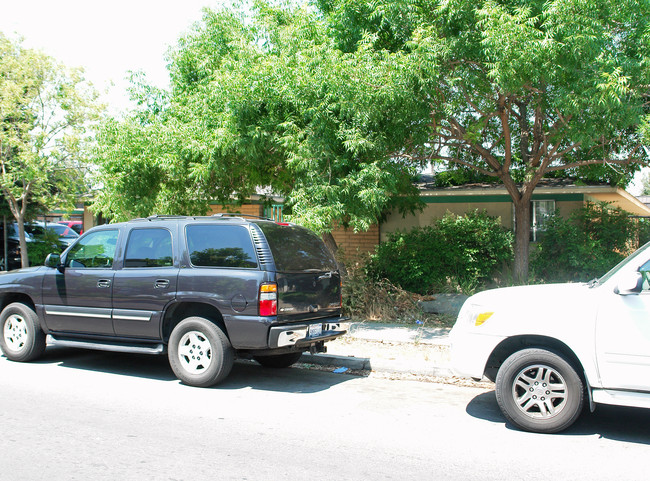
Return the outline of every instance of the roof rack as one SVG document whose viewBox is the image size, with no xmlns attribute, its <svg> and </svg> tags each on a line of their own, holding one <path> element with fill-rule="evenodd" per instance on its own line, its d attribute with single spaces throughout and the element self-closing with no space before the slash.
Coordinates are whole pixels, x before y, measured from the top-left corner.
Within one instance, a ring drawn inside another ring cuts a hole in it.
<svg viewBox="0 0 650 481">
<path fill-rule="evenodd" d="M 218 213 L 216 214 L 212 214 L 212 217 L 222 217 L 243 218 L 251 218 L 263 220 L 274 220 L 264 216 L 259 216 L 250 214 L 228 213 Z"/>
<path fill-rule="evenodd" d="M 158 214 L 147 217 L 146 220 L 166 219 L 184 218 L 188 217 L 184 215 L 156 215 Z"/>
<path fill-rule="evenodd" d="M 130 220 L 133 221 L 150 221 L 160 219 L 160 220 L 169 219 L 183 218 L 187 218 L 187 216 L 181 215 L 151 215 L 153 216 L 144 217 L 140 217 L 132 219 Z"/>
</svg>

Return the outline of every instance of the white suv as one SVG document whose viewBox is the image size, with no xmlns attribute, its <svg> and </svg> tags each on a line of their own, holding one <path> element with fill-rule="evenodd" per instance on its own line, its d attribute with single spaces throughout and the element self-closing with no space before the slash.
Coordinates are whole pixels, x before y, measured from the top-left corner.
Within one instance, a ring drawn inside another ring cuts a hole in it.
<svg viewBox="0 0 650 481">
<path fill-rule="evenodd" d="M 469 298 L 463 306 L 451 334 L 453 368 L 457 374 L 474 378 L 486 377 L 496 383 L 497 401 L 505 417 L 522 430 L 549 433 L 565 430 L 578 418 L 586 401 L 593 412 L 597 403 L 650 408 L 650 242 L 627 258 L 604 276 L 584 284 L 561 284 L 513 287 L 482 292 Z"/>
</svg>

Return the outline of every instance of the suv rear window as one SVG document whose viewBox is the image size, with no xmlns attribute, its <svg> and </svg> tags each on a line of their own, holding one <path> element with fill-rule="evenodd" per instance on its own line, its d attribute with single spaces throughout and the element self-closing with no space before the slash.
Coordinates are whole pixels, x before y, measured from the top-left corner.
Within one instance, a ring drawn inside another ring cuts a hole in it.
<svg viewBox="0 0 650 481">
<path fill-rule="evenodd" d="M 277 270 L 281 272 L 328 271 L 334 271 L 338 268 L 332 255 L 321 239 L 314 233 L 302 227 L 293 225 L 289 226 L 272 223 L 260 222 L 259 226 L 263 232 L 268 242 L 272 252 Z"/>
<path fill-rule="evenodd" d="M 188 225 L 186 229 L 188 250 L 192 265 L 202 267 L 226 267 L 257 268 L 257 259 L 248 228 L 242 226 L 224 225 Z"/>
</svg>

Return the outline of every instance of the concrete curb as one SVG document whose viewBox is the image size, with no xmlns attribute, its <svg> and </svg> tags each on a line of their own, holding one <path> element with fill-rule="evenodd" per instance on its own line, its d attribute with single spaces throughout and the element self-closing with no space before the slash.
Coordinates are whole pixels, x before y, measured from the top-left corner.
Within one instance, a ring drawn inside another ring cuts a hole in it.
<svg viewBox="0 0 650 481">
<path fill-rule="evenodd" d="M 314 354 L 304 353 L 298 362 L 334 369 L 343 368 L 354 371 L 378 372 L 382 373 L 440 377 L 455 377 L 449 365 L 449 328 L 433 328 L 421 326 L 408 326 L 384 323 L 366 322 L 353 322 L 348 333 L 343 338 L 348 338 L 350 356 L 346 352 L 337 354 L 325 353 Z M 364 354 L 371 357 L 358 357 L 354 355 L 355 351 L 354 346 L 355 341 L 378 343 L 383 355 L 395 345 L 395 355 L 388 358 L 384 355 L 373 357 L 372 350 Z M 428 353 L 429 358 L 415 359 L 399 358 L 399 345 L 415 345 L 416 344 L 430 348 L 435 348 L 439 350 Z"/>
<path fill-rule="evenodd" d="M 388 373 L 395 373 L 439 377 L 455 377 L 450 367 L 440 366 L 433 363 L 428 363 L 408 364 L 404 362 L 380 360 L 373 360 L 369 358 L 359 358 L 352 356 L 345 356 L 325 354 L 314 354 L 304 353 L 298 362 L 302 363 L 334 368 L 345 368 L 356 371 L 370 371 Z"/>
</svg>

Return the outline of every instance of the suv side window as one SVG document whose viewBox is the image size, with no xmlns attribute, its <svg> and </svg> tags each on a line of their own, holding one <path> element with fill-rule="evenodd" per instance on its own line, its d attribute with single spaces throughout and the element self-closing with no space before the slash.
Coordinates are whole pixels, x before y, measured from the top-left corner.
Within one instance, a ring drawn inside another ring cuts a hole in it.
<svg viewBox="0 0 650 481">
<path fill-rule="evenodd" d="M 187 225 L 186 230 L 189 257 L 192 265 L 202 267 L 224 267 L 257 268 L 257 258 L 248 229 L 242 226 L 228 225 Z"/>
<path fill-rule="evenodd" d="M 112 268 L 119 232 L 118 230 L 103 230 L 91 233 L 78 241 L 70 251 L 66 258 L 66 267 L 79 268 Z"/>
<path fill-rule="evenodd" d="M 134 268 L 169 267 L 173 265 L 172 241 L 171 232 L 165 229 L 159 228 L 149 228 L 145 229 L 132 229 L 127 243 L 124 268 Z"/>
</svg>

